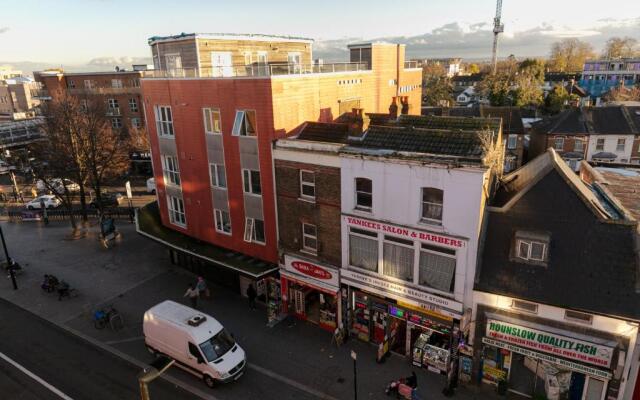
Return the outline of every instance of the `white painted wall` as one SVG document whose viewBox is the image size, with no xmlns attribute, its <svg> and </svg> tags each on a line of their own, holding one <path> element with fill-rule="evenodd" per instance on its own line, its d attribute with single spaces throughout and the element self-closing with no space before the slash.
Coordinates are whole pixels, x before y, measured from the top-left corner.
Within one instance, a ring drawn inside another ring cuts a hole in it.
<svg viewBox="0 0 640 400">
<path fill-rule="evenodd" d="M 483 168 L 448 169 L 439 165 L 424 165 L 405 163 L 389 160 L 380 161 L 344 156 L 340 157 L 341 168 L 342 213 L 385 222 L 409 227 L 442 235 L 464 238 L 465 246 L 457 251 L 456 278 L 454 292 L 455 300 L 471 305 L 473 284 L 479 235 L 485 195 L 483 188 L 484 180 L 490 174 Z M 441 226 L 421 222 L 421 187 L 433 187 L 443 190 L 443 220 Z M 355 180 L 357 176 L 372 179 L 373 191 L 372 212 L 366 212 L 355 209 Z M 342 226 L 342 262 L 345 267 L 349 265 L 349 230 L 343 217 Z M 442 292 L 432 291 L 442 296 Z"/>
<path fill-rule="evenodd" d="M 624 162 L 621 160 L 626 160 L 625 162 L 630 162 L 631 154 L 634 141 L 634 135 L 592 135 L 589 136 L 589 142 L 587 150 L 587 160 L 591 162 L 593 154 L 604 151 L 616 154 L 618 156 L 615 162 Z M 625 146 L 624 151 L 617 151 L 617 145 L 618 139 L 622 139 L 623 137 L 625 140 Z M 605 139 L 604 150 L 596 150 L 598 139 Z"/>
</svg>

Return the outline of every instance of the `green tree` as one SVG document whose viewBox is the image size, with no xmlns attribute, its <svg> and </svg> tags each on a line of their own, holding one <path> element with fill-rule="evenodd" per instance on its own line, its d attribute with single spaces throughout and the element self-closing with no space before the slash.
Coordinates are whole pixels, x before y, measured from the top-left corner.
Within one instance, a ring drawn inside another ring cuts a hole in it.
<svg viewBox="0 0 640 400">
<path fill-rule="evenodd" d="M 476 89 L 482 96 L 487 98 L 492 106 L 502 106 L 513 105 L 513 100 L 511 90 L 513 79 L 511 75 L 503 72 L 500 72 L 495 75 L 487 75 L 478 85 Z"/>
<path fill-rule="evenodd" d="M 440 106 L 453 104 L 453 95 L 452 97 L 453 89 L 450 80 L 445 76 L 432 75 L 425 78 L 423 92 L 423 104 L 430 106 Z"/>
<path fill-rule="evenodd" d="M 543 60 L 533 59 L 526 59 L 519 64 L 517 73 L 513 80 L 513 88 L 512 95 L 515 105 L 520 107 L 527 106 L 538 106 L 542 104 L 543 100 L 543 92 L 541 87 L 544 81 L 545 66 Z"/>
<path fill-rule="evenodd" d="M 544 102 L 546 112 L 552 114 L 556 114 L 563 110 L 570 97 L 567 91 L 564 87 L 560 85 L 556 85 L 551 92 L 547 95 Z"/>
<path fill-rule="evenodd" d="M 608 58 L 623 58 L 634 57 L 638 56 L 640 52 L 638 49 L 638 42 L 636 39 L 629 37 L 619 38 L 621 37 L 611 37 L 606 43 L 602 56 Z"/>
<path fill-rule="evenodd" d="M 586 59 L 595 57 L 595 54 L 591 45 L 588 43 L 575 38 L 571 38 L 556 42 L 552 45 L 551 52 L 548 64 L 550 70 L 560 72 L 575 72 L 582 71 L 583 66 Z"/>
</svg>

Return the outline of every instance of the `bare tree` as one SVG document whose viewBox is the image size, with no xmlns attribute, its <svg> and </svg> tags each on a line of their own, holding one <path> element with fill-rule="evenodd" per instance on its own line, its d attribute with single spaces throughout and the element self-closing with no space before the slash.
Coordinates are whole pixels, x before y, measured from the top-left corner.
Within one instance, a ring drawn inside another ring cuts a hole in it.
<svg viewBox="0 0 640 400">
<path fill-rule="evenodd" d="M 585 60 L 596 56 L 591 45 L 588 43 L 575 38 L 571 38 L 556 42 L 552 46 L 548 66 L 550 70 L 560 72 L 576 72 L 582 70 Z"/>
<path fill-rule="evenodd" d="M 608 102 L 620 102 L 629 101 L 640 102 L 640 88 L 635 86 L 629 87 L 622 85 L 611 89 L 604 95 L 604 99 Z"/>
<path fill-rule="evenodd" d="M 639 55 L 640 51 L 638 48 L 638 42 L 635 38 L 627 37 L 622 38 L 620 37 L 612 37 L 607 41 L 602 55 L 607 58 L 618 58 L 635 57 Z"/>
</svg>

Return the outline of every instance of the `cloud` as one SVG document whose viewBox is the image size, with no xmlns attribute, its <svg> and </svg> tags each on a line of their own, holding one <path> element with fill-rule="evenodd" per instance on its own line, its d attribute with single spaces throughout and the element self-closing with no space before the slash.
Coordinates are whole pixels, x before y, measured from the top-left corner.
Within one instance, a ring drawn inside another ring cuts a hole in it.
<svg viewBox="0 0 640 400">
<path fill-rule="evenodd" d="M 500 36 L 499 49 L 499 57 L 505 57 L 513 53 L 516 57 L 538 56 L 548 56 L 551 45 L 556 41 L 571 37 L 579 38 L 590 43 L 599 52 L 609 38 L 615 36 L 628 36 L 640 39 L 640 17 L 630 19 L 606 19 L 597 21 L 595 26 L 579 28 L 542 23 L 538 26 L 524 31 L 508 31 Z M 470 59 L 490 59 L 493 39 L 492 25 L 483 22 L 468 24 L 453 22 L 435 28 L 425 34 L 408 37 L 385 37 L 370 39 L 370 41 L 383 41 L 406 44 L 407 57 L 412 58 L 439 57 L 462 57 Z M 326 61 L 344 61 L 347 57 L 346 44 L 356 41 L 363 41 L 363 38 L 322 41 L 314 43 L 314 57 L 322 58 Z"/>
<path fill-rule="evenodd" d="M 5 33 L 8 31 L 9 31 L 10 28 L 8 27 L 0 27 L 0 34 Z"/>
<path fill-rule="evenodd" d="M 109 68 L 117 66 L 122 67 L 129 67 L 133 64 L 149 64 L 152 60 L 148 57 L 136 57 L 125 56 L 121 57 L 102 57 L 91 59 L 87 64 L 93 66 L 105 67 L 109 67 Z"/>
</svg>

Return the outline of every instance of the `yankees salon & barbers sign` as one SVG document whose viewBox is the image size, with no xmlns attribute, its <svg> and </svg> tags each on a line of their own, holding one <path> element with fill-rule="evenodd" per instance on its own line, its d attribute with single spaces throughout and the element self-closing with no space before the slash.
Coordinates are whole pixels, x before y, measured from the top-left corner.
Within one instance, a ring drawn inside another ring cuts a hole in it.
<svg viewBox="0 0 640 400">
<path fill-rule="evenodd" d="M 530 328 L 490 319 L 487 323 L 486 336 L 491 338 L 510 343 L 520 346 L 595 365 L 602 367 L 610 367 L 614 349 L 609 347 Z"/>
</svg>

